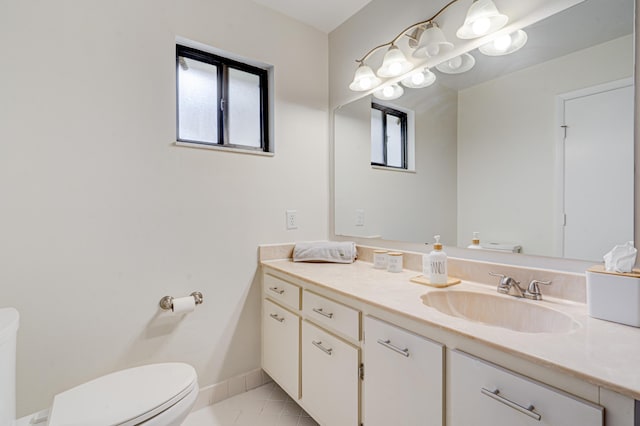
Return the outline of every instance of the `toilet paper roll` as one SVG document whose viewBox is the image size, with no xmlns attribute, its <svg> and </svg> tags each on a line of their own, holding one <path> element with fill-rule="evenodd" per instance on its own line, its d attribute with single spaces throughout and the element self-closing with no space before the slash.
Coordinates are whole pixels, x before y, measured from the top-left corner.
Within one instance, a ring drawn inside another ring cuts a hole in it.
<svg viewBox="0 0 640 426">
<path fill-rule="evenodd" d="M 185 313 L 189 313 L 194 311 L 196 306 L 195 299 L 193 296 L 185 296 L 187 297 L 174 298 L 172 302 L 172 312 L 179 314 Z"/>
</svg>

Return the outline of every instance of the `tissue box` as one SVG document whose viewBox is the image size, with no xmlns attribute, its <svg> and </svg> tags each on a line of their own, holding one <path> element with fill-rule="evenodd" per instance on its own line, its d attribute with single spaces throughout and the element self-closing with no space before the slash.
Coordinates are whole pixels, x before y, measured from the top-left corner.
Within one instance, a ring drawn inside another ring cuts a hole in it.
<svg viewBox="0 0 640 426">
<path fill-rule="evenodd" d="M 589 315 L 596 318 L 615 322 L 640 328 L 640 271 L 635 270 L 631 273 L 622 273 L 606 272 L 602 264 L 588 269 L 586 273 L 587 293 L 587 302 Z"/>
</svg>

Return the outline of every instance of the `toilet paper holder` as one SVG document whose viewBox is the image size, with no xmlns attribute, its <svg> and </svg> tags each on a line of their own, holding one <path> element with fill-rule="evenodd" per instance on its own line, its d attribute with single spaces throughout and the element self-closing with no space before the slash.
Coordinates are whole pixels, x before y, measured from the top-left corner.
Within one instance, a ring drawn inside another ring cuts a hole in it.
<svg viewBox="0 0 640 426">
<path fill-rule="evenodd" d="M 174 297 L 170 296 L 164 296 L 159 303 L 160 308 L 164 310 L 172 310 Z M 203 294 L 197 291 L 190 294 L 194 299 L 196 305 L 203 304 Z"/>
</svg>

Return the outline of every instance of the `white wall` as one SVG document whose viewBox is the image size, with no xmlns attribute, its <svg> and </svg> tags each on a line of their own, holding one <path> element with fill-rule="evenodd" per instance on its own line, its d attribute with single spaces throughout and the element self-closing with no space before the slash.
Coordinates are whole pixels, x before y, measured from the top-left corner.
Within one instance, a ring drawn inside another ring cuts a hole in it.
<svg viewBox="0 0 640 426">
<path fill-rule="evenodd" d="M 483 238 L 499 241 L 512 241 L 522 245 L 524 253 L 540 255 L 562 255 L 555 253 L 558 221 L 556 201 L 556 150 L 558 130 L 556 103 L 559 95 L 583 88 L 631 77 L 633 73 L 633 58 L 629 53 L 633 48 L 633 36 L 627 36 L 498 78 L 459 92 L 458 107 L 458 245 L 462 246 L 468 241 L 473 231 L 480 231 Z"/>
<path fill-rule="evenodd" d="M 18 348 L 18 415 L 50 405 L 53 394 L 99 375 L 130 366 L 159 361 L 186 361 L 196 366 L 202 387 L 260 366 L 259 283 L 256 274 L 258 243 L 326 238 L 327 233 L 328 175 L 328 36 L 246 0 L 28 0 L 6 0 L 0 3 L 0 94 L 0 195 L 0 306 L 15 306 L 21 313 Z M 175 39 L 177 35 L 275 66 L 275 153 L 274 158 L 175 147 Z M 197 289 L 204 294 L 205 303 L 183 319 L 159 312 L 157 304 L 163 295 L 184 296 Z M 286 232 L 284 211 L 288 208 L 298 209 L 300 230 Z"/>
<path fill-rule="evenodd" d="M 441 234 L 443 242 L 456 244 L 456 130 L 457 92 L 441 90 L 438 103 L 429 103 L 414 109 L 415 135 L 415 171 L 401 171 L 390 169 L 372 168 L 370 163 L 371 155 L 371 101 L 369 97 L 351 103 L 335 112 L 335 218 L 337 234 L 351 236 L 379 236 L 388 240 L 431 242 L 434 234 Z M 355 226 L 356 209 L 365 209 L 365 226 Z M 406 106 L 400 98 L 397 105 L 390 101 L 384 104 L 401 109 Z"/>
</svg>

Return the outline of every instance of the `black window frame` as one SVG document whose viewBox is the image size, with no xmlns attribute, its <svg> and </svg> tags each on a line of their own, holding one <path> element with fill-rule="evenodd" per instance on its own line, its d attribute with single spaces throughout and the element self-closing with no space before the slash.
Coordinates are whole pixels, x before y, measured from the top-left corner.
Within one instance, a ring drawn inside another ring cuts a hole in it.
<svg viewBox="0 0 640 426">
<path fill-rule="evenodd" d="M 395 109 L 391 107 L 372 102 L 370 107 L 373 109 L 379 110 L 383 113 L 382 116 L 383 154 L 383 163 L 371 162 L 371 166 L 378 166 L 404 170 L 408 170 L 408 161 L 407 157 L 408 145 L 408 116 L 406 112 Z M 401 137 L 401 148 L 402 166 L 397 166 L 389 165 L 387 157 L 387 143 L 388 139 L 387 130 L 387 115 L 391 115 L 400 119 Z"/>
<path fill-rule="evenodd" d="M 197 49 L 177 44 L 176 49 L 176 140 L 180 142 L 253 151 L 271 152 L 269 121 L 269 70 Z M 218 143 L 185 139 L 180 139 L 179 104 L 179 70 L 181 57 L 187 58 L 216 66 L 217 72 L 217 95 Z M 229 121 L 226 105 L 234 101 L 228 97 L 229 69 L 234 69 L 257 75 L 260 82 L 260 147 L 229 143 Z"/>
</svg>

